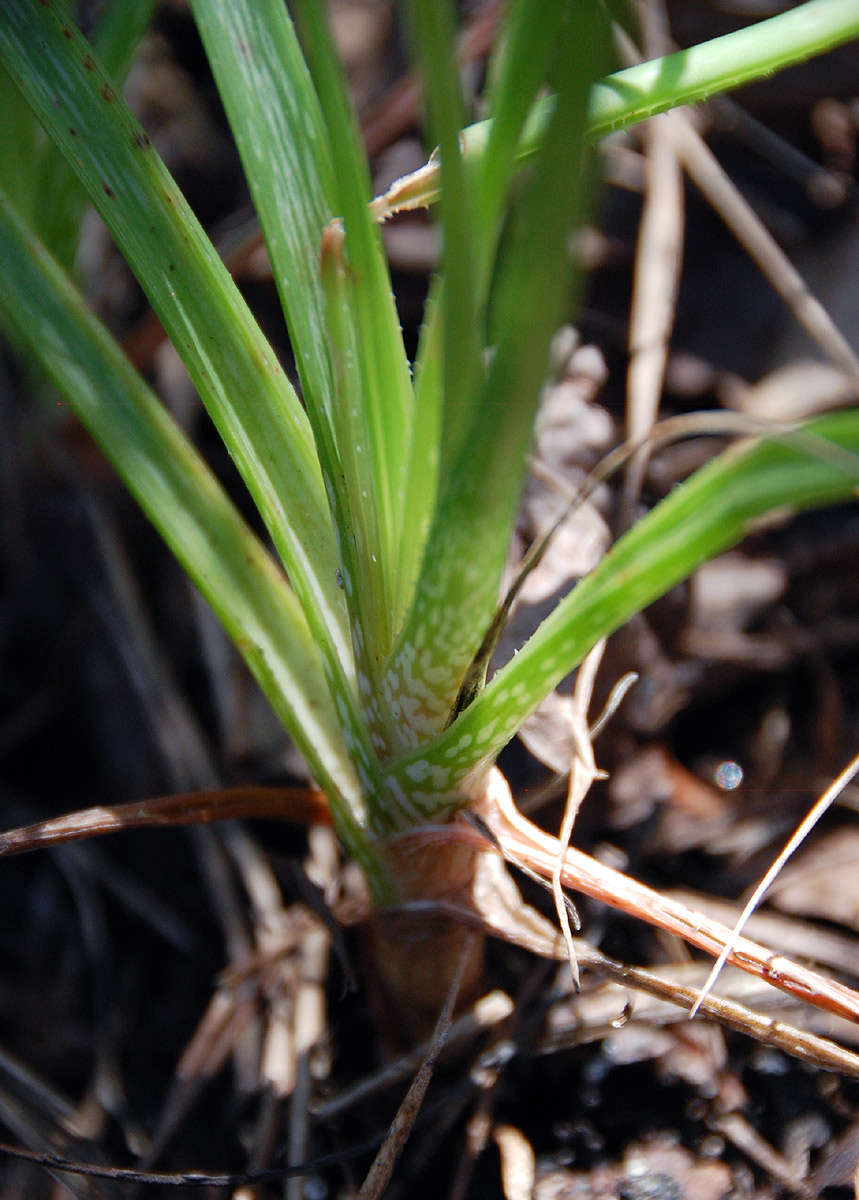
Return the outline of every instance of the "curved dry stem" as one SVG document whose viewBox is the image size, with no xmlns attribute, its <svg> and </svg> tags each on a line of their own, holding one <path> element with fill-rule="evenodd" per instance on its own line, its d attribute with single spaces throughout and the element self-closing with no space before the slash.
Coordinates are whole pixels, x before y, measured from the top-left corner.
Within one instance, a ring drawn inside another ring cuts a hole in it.
<svg viewBox="0 0 859 1200">
<path fill-rule="evenodd" d="M 729 928 L 571 847 L 565 851 L 562 878 L 564 885 L 674 934 L 714 956 L 719 956 L 732 937 Z M 859 1022 L 859 993 L 742 937 L 736 939 L 727 961 L 792 996 L 851 1021 Z M 515 807 L 508 784 L 496 767 L 488 775 L 483 815 L 506 856 L 524 863 L 546 879 L 550 878 L 561 849 L 559 840 L 529 822 Z"/>
<path fill-rule="evenodd" d="M 323 793 L 309 786 L 297 788 L 246 786 L 181 793 L 111 806 L 95 806 L 0 833 L 0 857 L 16 855 L 88 838 L 133 829 L 198 824 L 227 819 L 266 818 L 286 820 L 304 824 L 331 824 L 331 814 Z"/>
<path fill-rule="evenodd" d="M 783 849 L 757 886 L 737 921 L 729 939 L 720 954 L 689 1013 L 690 1019 L 694 1018 L 704 1001 L 710 993 L 744 928 L 784 865 L 859 771 L 859 754 L 857 754 L 819 798 L 794 832 Z"/>
</svg>

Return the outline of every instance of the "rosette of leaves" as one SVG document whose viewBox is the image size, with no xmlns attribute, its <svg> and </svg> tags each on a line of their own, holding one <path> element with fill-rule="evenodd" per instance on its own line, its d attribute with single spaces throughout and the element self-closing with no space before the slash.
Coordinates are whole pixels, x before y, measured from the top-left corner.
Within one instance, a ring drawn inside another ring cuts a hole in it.
<svg viewBox="0 0 859 1200">
<path fill-rule="evenodd" d="M 102 217 L 178 351 L 264 522 L 271 549 L 251 532 L 204 463 L 39 238 L 9 149 L 0 208 L 0 314 L 17 347 L 34 358 L 88 428 L 222 622 L 323 789 L 342 843 L 363 868 L 377 901 L 391 900 L 399 888 L 377 849 L 381 838 L 447 817 L 479 791 L 487 769 L 529 714 L 593 645 L 776 507 L 798 509 L 844 500 L 856 489 L 859 412 L 845 411 L 819 419 L 794 438 L 775 436 L 737 448 L 692 477 L 632 529 L 484 687 L 480 667 L 519 498 L 552 334 L 569 313 L 575 290 L 575 232 L 585 217 L 591 178 L 590 146 L 600 134 L 818 52 L 859 33 L 854 0 L 820 0 L 714 43 L 597 80 L 609 62 L 609 28 L 602 7 L 583 0 L 513 0 L 488 71 L 487 122 L 461 136 L 466 117 L 455 66 L 453 5 L 437 0 L 414 0 L 410 14 L 439 166 L 443 254 L 414 363 L 406 357 L 371 196 L 368 168 L 319 3 L 295 3 L 298 34 L 281 0 L 190 0 L 239 152 L 266 241 L 296 362 L 297 386 L 287 376 L 208 239 L 95 53 L 55 0 L 6 0 L 0 26 L 0 62 Z"/>
</svg>

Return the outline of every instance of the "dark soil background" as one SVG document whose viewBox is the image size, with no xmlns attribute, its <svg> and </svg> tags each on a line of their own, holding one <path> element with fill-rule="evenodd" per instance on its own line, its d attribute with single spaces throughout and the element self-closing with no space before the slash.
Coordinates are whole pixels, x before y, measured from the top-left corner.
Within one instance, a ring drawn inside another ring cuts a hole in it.
<svg viewBox="0 0 859 1200">
<path fill-rule="evenodd" d="M 293 1181 L 183 1190 L 188 1195 L 327 1197 L 355 1192 L 413 1074 L 407 1063 L 392 1084 L 350 1100 L 350 1089 L 380 1066 L 383 1042 L 367 1004 L 356 931 L 333 931 L 330 947 L 316 948 L 335 869 L 327 835 L 272 822 L 132 833 L 2 862 L 0 877 L 0 1140 L 82 1161 L 238 1173 L 282 1163 L 289 1138 L 294 1161 L 343 1156 Z M 586 975 L 583 998 L 571 1000 L 568 970 L 499 942 L 490 946 L 486 990 L 505 993 L 491 1026 L 467 1034 L 438 1072 L 388 1195 L 656 1200 L 852 1195 L 859 1154 L 859 1082 L 811 1067 L 664 1005 L 628 1012 L 632 996 Z M 303 770 L 210 616 L 64 406 L 4 351 L 0 359 L 0 799 L 4 829 L 74 809 L 226 784 L 300 781 Z M 642 677 L 596 749 L 612 777 L 587 797 L 574 842 L 655 886 L 692 895 L 728 921 L 811 803 L 859 747 L 859 510 L 854 506 L 807 516 L 763 531 L 612 640 L 600 675 L 600 696 L 633 667 Z M 709 145 L 859 350 L 859 237 L 856 198 L 859 49 L 857 44 L 736 95 L 740 110 L 700 112 Z M 847 380 L 820 366 L 796 323 L 702 197 L 687 187 L 684 265 L 662 413 L 721 407 L 782 417 L 815 413 L 852 395 Z M 255 242 L 248 194 L 193 25 L 181 0 L 162 3 L 126 92 L 287 363 L 290 354 L 264 253 Z M 641 141 L 635 132 L 604 155 L 606 182 L 592 240 L 594 267 L 578 323 L 580 348 L 558 360 L 571 422 L 571 476 L 622 437 L 630 288 L 641 199 Z M 825 819 L 781 881 L 753 936 L 855 986 L 859 972 L 859 793 L 854 787 Z M 407 61 L 399 22 L 387 3 L 338 0 L 332 11 L 357 101 L 369 124 L 378 187 L 422 162 L 419 127 L 394 103 Z M 95 220 L 86 222 L 79 264 L 94 303 L 242 502 L 240 489 L 170 347 L 161 344 L 140 292 Z M 700 982 L 707 970 L 681 945 L 596 904 L 581 904 L 585 937 L 616 958 Z M 422 215 L 393 224 L 386 234 L 407 344 L 413 348 L 437 243 Z M 0 1198 L 156 1196 L 175 1189 L 70 1176 L 0 1157 Z M 685 46 L 786 6 L 735 0 L 680 0 L 669 7 L 674 39 Z M 855 1049 L 857 1029 L 725 976 L 725 992 Z M 561 789 L 518 743 L 503 762 L 522 802 L 548 797 L 539 818 L 557 830 Z M 640 501 L 648 506 L 713 451 L 693 441 L 655 458 Z M 290 1066 L 302 1028 L 299 998 L 324 1014 L 324 1036 L 305 1066 Z M 467 88 L 479 93 L 483 57 L 478 45 L 463 72 Z M 463 12 L 479 31 L 492 12 L 471 4 Z M 732 762 L 745 772 L 734 791 L 719 786 Z M 606 489 L 597 506 L 611 523 L 618 497 Z M 550 914 L 544 894 L 524 880 L 526 898 Z"/>
</svg>

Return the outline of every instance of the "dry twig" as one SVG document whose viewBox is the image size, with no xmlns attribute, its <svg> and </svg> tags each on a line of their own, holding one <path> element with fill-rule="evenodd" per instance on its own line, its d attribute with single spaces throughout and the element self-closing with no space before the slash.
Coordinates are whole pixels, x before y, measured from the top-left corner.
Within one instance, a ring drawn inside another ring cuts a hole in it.
<svg viewBox="0 0 859 1200">
<path fill-rule="evenodd" d="M 420 1109 L 436 1063 L 450 1025 L 452 1013 L 471 951 L 471 937 L 463 947 L 458 966 L 437 1022 L 428 1051 L 408 1091 L 399 1108 L 385 1140 L 379 1150 L 359 1192 L 359 1200 L 377 1200 L 384 1192 Z"/>
<path fill-rule="evenodd" d="M 859 754 L 857 754 L 820 797 L 796 830 L 756 888 L 741 914 L 713 967 L 695 1003 L 689 1013 L 690 1019 L 694 1018 L 714 985 L 725 963 L 729 958 L 745 926 L 787 861 L 846 787 L 859 772 Z"/>
<path fill-rule="evenodd" d="M 574 688 L 570 727 L 573 748 L 567 796 L 559 839 L 559 852 L 551 879 L 556 911 L 567 948 L 573 987 L 578 991 L 580 984 L 579 972 L 567 905 L 562 889 L 561 878 L 564 865 L 564 856 L 569 846 L 573 827 L 581 805 L 593 782 L 601 773 L 596 766 L 588 723 L 588 712 L 596 676 L 606 643 L 604 638 L 587 654 L 578 671 Z"/>
<path fill-rule="evenodd" d="M 639 226 L 629 330 L 630 359 L 627 380 L 627 435 L 632 441 L 644 438 L 656 420 L 661 396 L 682 264 L 684 221 L 684 205 L 682 176 L 674 144 L 665 123 L 651 120 L 643 127 L 646 155 L 644 206 Z M 647 56 L 652 59 L 670 50 L 666 13 L 661 0 L 651 0 L 641 5 L 641 19 Z M 649 460 L 649 448 L 645 444 L 629 462 L 621 503 L 619 526 L 625 530 L 632 522 L 634 510 Z"/>
</svg>

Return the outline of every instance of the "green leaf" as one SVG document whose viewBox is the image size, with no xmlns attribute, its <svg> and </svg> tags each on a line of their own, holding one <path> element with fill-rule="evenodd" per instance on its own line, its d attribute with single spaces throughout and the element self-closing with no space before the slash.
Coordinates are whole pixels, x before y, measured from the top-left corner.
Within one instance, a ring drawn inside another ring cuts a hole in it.
<svg viewBox="0 0 859 1200">
<path fill-rule="evenodd" d="M 114 0 L 111 4 L 104 6 L 93 34 L 92 42 L 105 70 L 118 85 L 124 81 L 132 62 L 136 50 L 147 28 L 158 0 Z"/>
<path fill-rule="evenodd" d="M 39 152 L 34 163 L 34 195 L 39 198 L 29 217 L 41 239 L 67 270 L 73 269 L 79 240 L 81 221 L 88 202 L 87 196 L 71 167 L 53 143 L 42 138 Z M 151 18 L 156 0 L 114 0 L 102 12 L 93 32 L 92 44 L 116 90 L 121 90 L 135 50 Z M 32 143 L 27 152 L 32 156 Z"/>
<path fill-rule="evenodd" d="M 393 767 L 388 785 L 412 790 L 412 803 L 428 815 L 432 810 L 432 791 L 454 791 L 469 771 L 493 759 L 545 696 L 578 664 L 594 644 L 689 575 L 704 561 L 738 543 L 761 519 L 774 512 L 784 514 L 851 500 L 859 490 L 859 408 L 822 417 L 794 433 L 729 450 L 680 486 L 628 532 L 593 571 L 555 609 L 513 659 L 495 675 L 487 687 L 441 736 L 402 759 Z M 450 801 L 436 797 L 439 807 Z"/>
<path fill-rule="evenodd" d="M 344 260 L 342 233 L 333 227 L 324 240 L 320 268 L 325 291 L 330 348 L 334 372 L 336 399 L 332 412 L 332 457 L 337 469 L 331 488 L 342 556 L 342 579 L 352 623 L 352 637 L 357 663 L 358 683 L 380 750 L 384 748 L 381 726 L 381 714 L 375 701 L 380 649 L 389 643 L 390 610 L 380 563 L 381 545 L 379 510 L 372 487 L 371 440 L 366 417 L 355 326 L 352 320 L 354 296 L 350 272 Z M 344 446 L 343 458 L 336 450 Z"/>
<path fill-rule="evenodd" d="M 529 0 L 519 0 L 511 5 L 489 69 L 488 102 L 492 117 L 486 124 L 490 143 L 479 156 L 470 156 L 469 170 L 463 166 L 458 125 L 451 126 L 454 105 L 442 103 L 458 93 L 458 81 L 450 49 L 450 33 L 446 41 L 437 35 L 432 50 L 421 32 L 415 40 L 425 62 L 424 73 L 435 77 L 429 98 L 440 93 L 442 112 L 432 128 L 442 154 L 434 154 L 435 172 L 442 175 L 447 144 L 450 179 L 445 185 L 447 219 L 444 228 L 445 272 L 432 283 L 416 359 L 416 428 L 411 450 L 401 573 L 407 598 L 411 600 L 436 501 L 439 474 L 451 471 L 479 397 L 478 372 L 472 371 L 470 395 L 456 384 L 467 379 L 468 370 L 451 371 L 449 363 L 468 363 L 485 321 L 484 309 L 508 191 L 515 170 L 521 133 L 536 94 L 543 83 L 565 6 L 564 0 L 549 0 L 536 6 Z M 465 210 L 465 186 L 474 191 L 473 214 Z M 451 351 L 442 355 L 442 316 Z M 442 384 L 443 359 L 447 365 L 447 386 Z M 456 350 L 457 336 L 464 340 L 459 355 Z M 442 424 L 446 430 L 443 450 L 440 446 Z M 446 136 L 439 133 L 444 117 Z M 462 244 L 465 250 L 458 254 L 454 248 Z"/>
<path fill-rule="evenodd" d="M 244 522 L 213 475 L 58 266 L 0 192 L 0 315 L 65 397 L 116 468 L 133 495 L 223 623 L 274 708 L 304 754 L 316 778 L 328 795 L 341 838 L 374 879 L 380 874 L 363 831 L 368 822 L 361 784 L 352 764 L 323 673 L 319 649 L 298 602 L 279 568 Z"/>
<path fill-rule="evenodd" d="M 50 3 L 36 5 L 27 0 L 8 0 L 0 26 L 0 58 L 21 88 L 48 133 L 70 161 L 150 299 L 236 463 L 269 530 L 323 654 L 331 681 L 353 670 L 345 604 L 336 580 L 338 558 L 316 451 L 307 418 L 277 360 L 216 253 L 148 139 L 100 69 L 90 46 Z"/>
<path fill-rule="evenodd" d="M 349 295 L 350 318 L 354 326 L 353 344 L 360 383 L 359 405 L 354 417 L 355 430 L 337 443 L 345 474 L 352 476 L 352 489 L 364 497 L 370 557 L 363 565 L 364 572 L 377 578 L 372 590 L 384 597 L 363 633 L 368 640 L 374 679 L 400 620 L 401 599 L 397 575 L 402 535 L 407 463 L 414 416 L 414 400 L 410 376 L 379 230 L 368 210 L 371 191 L 368 167 L 353 111 L 349 103 L 321 4 L 316 0 L 297 0 L 295 8 L 328 132 L 335 174 L 335 203 L 344 225 L 347 275 L 342 282 Z"/>
<path fill-rule="evenodd" d="M 478 257 L 478 291 L 480 302 L 484 302 L 508 193 L 517 164 L 517 153 L 523 128 L 539 89 L 544 85 L 551 60 L 555 53 L 561 24 L 568 15 L 565 0 L 542 0 L 538 5 L 529 0 L 519 0 L 511 6 L 490 73 L 489 109 L 492 118 L 487 146 L 479 161 L 476 225 L 480 235 L 480 253 Z"/>
<path fill-rule="evenodd" d="M 859 35 L 859 8 L 854 0 L 811 0 L 752 25 L 678 52 L 617 72 L 594 86 L 589 107 L 589 136 L 597 138 L 679 105 L 706 100 L 711 94 L 734 89 L 823 53 Z"/>
<path fill-rule="evenodd" d="M 194 0 L 192 7 L 234 135 L 262 225 L 290 335 L 335 526 L 337 561 L 331 569 L 331 584 L 342 579 L 346 588 L 337 598 L 339 608 L 352 597 L 371 597 L 367 610 L 377 625 L 358 626 L 352 605 L 352 644 L 362 664 L 355 680 L 352 655 L 332 646 L 327 656 L 329 683 L 339 700 L 371 798 L 375 794 L 376 762 L 356 685 L 368 676 L 365 629 L 386 629 L 389 610 L 382 572 L 382 552 L 376 515 L 384 511 L 376 493 L 368 437 L 342 433 L 344 421 L 354 411 L 366 417 L 361 395 L 336 395 L 335 384 L 344 382 L 341 370 L 332 374 L 330 312 L 320 269 L 323 233 L 338 199 L 327 132 L 316 93 L 282 0 L 238 0 L 226 5 L 217 0 Z M 365 559 L 357 562 L 353 529 L 355 521 L 370 533 Z M 354 466 L 363 445 L 365 451 L 357 484 Z M 401 343 L 401 370 L 407 370 Z"/>
<path fill-rule="evenodd" d="M 0 66 L 0 110 L 3 114 L 3 132 L 0 138 L 0 180 L 18 211 L 30 220 L 34 219 L 39 195 L 35 182 L 40 150 L 44 135 L 11 76 Z"/>
<path fill-rule="evenodd" d="M 549 343 L 569 297 L 572 269 L 568 238 L 581 214 L 583 183 L 583 117 L 590 79 L 602 59 L 603 27 L 601 14 L 589 4 L 570 4 L 570 19 L 563 24 L 556 48 L 560 89 L 558 103 L 540 156 L 528 182 L 496 288 L 498 343 L 465 445 L 444 483 L 429 539 L 413 608 L 385 682 L 402 709 L 398 732 L 406 745 L 414 743 L 446 722 L 465 671 L 491 619 L 521 486 L 534 417 L 547 364 Z"/>
<path fill-rule="evenodd" d="M 410 10 L 414 27 L 413 41 L 416 59 L 422 75 L 429 128 L 440 154 L 443 249 L 437 313 L 442 326 L 441 351 L 443 414 L 440 463 L 442 472 L 453 467 L 472 421 L 482 377 L 483 321 L 478 309 L 475 273 L 477 234 L 473 180 L 465 171 L 458 139 L 465 119 L 454 46 L 454 21 L 451 0 L 412 0 Z"/>
<path fill-rule="evenodd" d="M 436 504 L 441 463 L 440 451 L 443 420 L 442 333 L 438 310 L 440 282 L 437 276 L 431 284 L 425 307 L 418 357 L 415 370 L 415 421 L 408 462 L 406 494 L 404 504 L 404 523 L 398 575 L 403 612 L 407 612 L 411 607 Z"/>
<path fill-rule="evenodd" d="M 324 297 L 319 274 L 319 260 L 323 230 L 334 214 L 335 190 L 329 143 L 316 94 L 284 5 L 280 0 L 240 0 L 226 5 L 219 0 L 194 0 L 191 6 L 238 150 L 260 222 L 286 320 L 306 404 L 327 413 L 333 400 Z"/>
<path fill-rule="evenodd" d="M 752 25 L 681 51 L 616 72 L 593 84 L 588 105 L 586 137 L 594 141 L 678 106 L 703 101 L 714 95 L 755 81 L 829 51 L 859 36 L 859 10 L 854 0 L 809 0 L 804 4 Z M 377 205 L 376 212 L 387 214 L 427 206 L 438 200 L 440 172 L 438 162 L 433 160 L 395 185 L 386 203 Z M 519 166 L 534 156 L 541 146 L 555 106 L 555 97 L 550 95 L 536 101 L 528 117 L 515 155 Z M 460 134 L 465 161 L 481 161 L 492 134 L 492 118 L 471 125 Z"/>
</svg>

